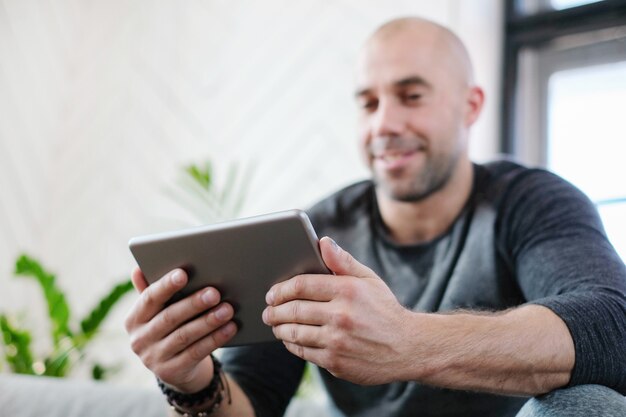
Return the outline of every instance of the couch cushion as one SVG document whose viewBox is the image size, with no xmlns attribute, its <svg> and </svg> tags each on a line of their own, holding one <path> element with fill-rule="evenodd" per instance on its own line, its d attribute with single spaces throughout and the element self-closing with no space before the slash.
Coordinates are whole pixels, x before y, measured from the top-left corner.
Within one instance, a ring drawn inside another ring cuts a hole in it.
<svg viewBox="0 0 626 417">
<path fill-rule="evenodd" d="M 0 415 L 7 417 L 17 416 L 22 417 L 83 417 L 87 416 L 100 417 L 126 417 L 131 416 L 154 417 L 166 417 L 168 407 L 163 397 L 157 390 L 141 389 L 91 381 L 26 376 L 22 375 L 1 374 L 0 379 Z"/>
</svg>

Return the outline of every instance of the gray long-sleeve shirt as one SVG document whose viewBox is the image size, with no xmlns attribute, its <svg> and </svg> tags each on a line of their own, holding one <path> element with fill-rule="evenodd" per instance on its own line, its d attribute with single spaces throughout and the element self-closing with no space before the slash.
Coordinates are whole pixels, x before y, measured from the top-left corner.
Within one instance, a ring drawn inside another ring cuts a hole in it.
<svg viewBox="0 0 626 417">
<path fill-rule="evenodd" d="M 500 310 L 528 303 L 540 304 L 551 309 L 565 321 L 574 340 L 576 359 L 570 385 L 593 383 L 606 385 L 626 395 L 626 267 L 609 243 L 593 204 L 578 190 L 560 178 L 543 170 L 528 169 L 509 162 L 498 162 L 482 166 L 476 164 L 473 192 L 463 211 L 446 233 L 430 242 L 416 245 L 397 245 L 389 239 L 376 204 L 373 184 L 369 181 L 354 184 L 315 205 L 308 213 L 319 236 L 329 235 L 358 260 L 367 265 L 383 278 L 403 305 L 414 310 L 433 312 L 459 309 Z M 523 398 L 436 388 L 412 382 L 402 382 L 366 387 L 340 380 L 321 369 L 322 378 L 338 414 L 356 416 L 514 416 L 524 402 Z M 249 395 L 259 417 L 281 415 L 298 384 L 303 368 L 303 361 L 287 352 L 280 343 L 228 349 L 224 356 L 225 368 Z"/>
</svg>

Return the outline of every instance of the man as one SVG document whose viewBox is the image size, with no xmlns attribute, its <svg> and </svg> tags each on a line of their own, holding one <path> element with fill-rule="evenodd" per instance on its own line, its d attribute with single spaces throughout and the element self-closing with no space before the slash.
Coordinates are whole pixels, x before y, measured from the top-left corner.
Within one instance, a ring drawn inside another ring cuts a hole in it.
<svg viewBox="0 0 626 417">
<path fill-rule="evenodd" d="M 211 415 L 264 416 L 281 415 L 300 381 L 305 360 L 317 365 L 337 413 L 353 416 L 433 416 L 626 415 L 626 269 L 608 241 L 592 204 L 577 190 L 554 175 L 505 162 L 474 166 L 468 158 L 468 132 L 483 107 L 483 91 L 474 84 L 469 56 L 459 39 L 446 28 L 419 18 L 407 18 L 391 21 L 377 30 L 367 42 L 360 61 L 356 95 L 360 108 L 360 146 L 374 179 L 352 185 L 318 204 L 308 212 L 319 235 L 324 235 L 319 244 L 323 259 L 334 275 L 302 275 L 276 285 L 268 293 L 263 319 L 281 343 L 227 349 L 223 357 L 230 393 L 221 395 L 211 353 L 235 334 L 232 306 L 220 302 L 218 292 L 211 287 L 165 309 L 163 303 L 186 283 L 186 275 L 178 269 L 148 288 L 139 270 L 133 272 L 133 282 L 142 295 L 126 320 L 133 349 L 161 381 L 169 399 L 183 412 L 211 411 Z"/>
</svg>

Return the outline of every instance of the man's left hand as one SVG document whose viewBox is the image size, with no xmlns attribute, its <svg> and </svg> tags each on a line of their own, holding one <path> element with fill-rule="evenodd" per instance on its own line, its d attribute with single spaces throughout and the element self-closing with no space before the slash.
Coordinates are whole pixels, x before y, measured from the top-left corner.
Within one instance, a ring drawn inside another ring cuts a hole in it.
<svg viewBox="0 0 626 417">
<path fill-rule="evenodd" d="M 329 238 L 325 237 L 319 242 L 322 257 L 327 266 L 335 275 L 299 275 L 273 286 L 266 296 L 268 306 L 263 313 L 263 321 L 272 327 L 276 337 L 282 341 L 290 352 L 327 370 L 337 377 L 359 384 L 379 384 L 401 379 L 402 371 L 406 367 L 409 354 L 408 349 L 403 349 L 407 340 L 411 340 L 409 321 L 414 313 L 401 306 L 387 285 L 369 268 L 361 264 Z"/>
</svg>

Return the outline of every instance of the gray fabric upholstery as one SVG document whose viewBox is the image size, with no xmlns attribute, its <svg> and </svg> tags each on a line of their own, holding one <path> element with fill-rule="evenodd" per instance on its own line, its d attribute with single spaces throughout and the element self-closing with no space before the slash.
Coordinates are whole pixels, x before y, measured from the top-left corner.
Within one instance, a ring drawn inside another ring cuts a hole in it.
<svg viewBox="0 0 626 417">
<path fill-rule="evenodd" d="M 83 417 L 87 416 L 102 417 L 126 417 L 130 416 L 153 417 L 165 417 L 167 413 L 167 405 L 160 393 L 156 390 L 140 389 L 90 381 L 62 379 L 5 374 L 0 376 L 0 417 L 11 417 L 15 416 L 24 417 Z"/>
<path fill-rule="evenodd" d="M 6 374 L 0 374 L 0 417 L 158 417 L 167 417 L 168 406 L 156 386 L 154 390 L 134 388 L 90 381 L 63 379 Z M 303 399 L 292 400 L 285 416 L 300 417 L 327 417 L 326 407 L 319 400 Z"/>
</svg>

